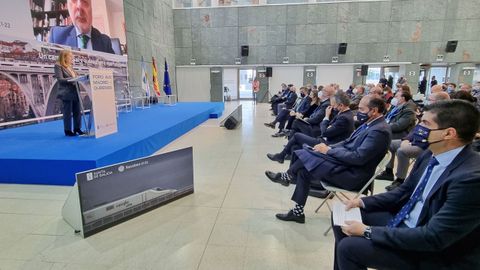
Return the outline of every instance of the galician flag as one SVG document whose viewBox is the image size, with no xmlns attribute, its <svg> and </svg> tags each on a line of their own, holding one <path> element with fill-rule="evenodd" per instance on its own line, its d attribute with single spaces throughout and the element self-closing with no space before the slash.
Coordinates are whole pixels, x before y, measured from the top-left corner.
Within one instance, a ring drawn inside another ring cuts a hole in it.
<svg viewBox="0 0 480 270">
<path fill-rule="evenodd" d="M 155 59 L 156 58 L 152 57 L 152 63 L 153 81 L 153 86 L 155 91 L 158 97 L 159 96 L 161 95 L 161 94 L 159 86 L 157 70 L 156 66 Z"/>
<path fill-rule="evenodd" d="M 142 64 L 141 62 L 142 68 L 142 82 L 141 84 L 142 88 L 145 92 L 147 97 L 150 97 L 151 94 L 150 91 L 149 83 L 147 77 L 148 79 L 148 75 L 146 69 L 146 64 L 145 64 L 143 56 L 142 57 Z"/>
</svg>

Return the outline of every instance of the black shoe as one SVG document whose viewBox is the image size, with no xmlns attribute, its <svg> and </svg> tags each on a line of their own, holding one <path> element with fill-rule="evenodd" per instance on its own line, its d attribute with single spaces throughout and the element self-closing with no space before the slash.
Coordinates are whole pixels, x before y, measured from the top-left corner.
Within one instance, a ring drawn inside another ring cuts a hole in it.
<svg viewBox="0 0 480 270">
<path fill-rule="evenodd" d="M 287 154 L 284 158 L 284 160 L 291 160 L 291 155 L 289 155 Z"/>
<path fill-rule="evenodd" d="M 383 180 L 393 181 L 394 180 L 394 176 L 393 173 L 387 171 L 383 171 L 381 174 L 376 177 L 376 179 Z"/>
<path fill-rule="evenodd" d="M 275 161 L 276 161 L 282 164 L 284 163 L 284 159 L 282 158 L 280 154 L 272 154 L 268 153 L 267 156 L 270 160 Z"/>
<path fill-rule="evenodd" d="M 75 129 L 74 132 L 75 133 L 79 135 L 82 135 L 87 134 L 80 129 Z"/>
<path fill-rule="evenodd" d="M 69 130 L 64 130 L 64 132 L 66 136 L 69 136 L 72 137 L 77 135 L 73 132 Z"/>
<path fill-rule="evenodd" d="M 307 195 L 314 197 L 325 199 L 325 198 L 330 197 L 329 199 L 333 198 L 333 194 L 330 192 L 326 190 L 310 189 L 309 194 Z"/>
<path fill-rule="evenodd" d="M 281 220 L 284 221 L 292 221 L 303 224 L 305 223 L 305 215 L 297 216 L 293 214 L 293 210 L 290 210 L 288 213 L 284 214 L 276 214 L 276 218 Z"/>
<path fill-rule="evenodd" d="M 289 186 L 290 182 L 289 181 L 290 178 L 287 173 L 276 173 L 269 171 L 265 171 L 265 174 L 272 182 L 281 184 L 281 185 L 285 186 Z"/>
<path fill-rule="evenodd" d="M 392 182 L 393 183 L 385 188 L 388 191 L 390 191 L 396 188 L 402 184 L 403 184 L 404 180 L 404 179 L 397 178 L 396 180 Z"/>
<path fill-rule="evenodd" d="M 285 136 L 284 132 L 280 131 L 276 133 L 270 136 L 277 138 L 275 137 L 281 137 Z"/>
<path fill-rule="evenodd" d="M 275 129 L 275 124 L 273 123 L 264 123 L 264 125 L 273 129 Z"/>
</svg>

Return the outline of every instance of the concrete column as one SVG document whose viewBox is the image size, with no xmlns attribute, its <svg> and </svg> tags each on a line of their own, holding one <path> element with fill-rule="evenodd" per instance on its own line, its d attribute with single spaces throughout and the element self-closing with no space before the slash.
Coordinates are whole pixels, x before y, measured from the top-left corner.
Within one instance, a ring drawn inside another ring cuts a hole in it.
<svg viewBox="0 0 480 270">
<path fill-rule="evenodd" d="M 311 84 L 314 85 L 316 84 L 316 66 L 306 66 L 304 67 L 303 80 L 303 85 Z"/>
<path fill-rule="evenodd" d="M 453 66 L 451 68 L 450 74 L 449 81 L 457 84 L 458 86 L 461 82 L 462 83 L 472 84 L 473 82 L 474 73 L 475 69 L 475 64 L 471 63 L 459 63 L 461 64 L 456 64 Z"/>
<path fill-rule="evenodd" d="M 259 82 L 260 88 L 256 95 L 256 101 L 260 103 L 265 103 L 269 102 L 270 97 L 268 92 L 269 86 L 269 79 L 266 75 L 266 68 L 264 67 L 256 67 L 256 78 Z"/>
<path fill-rule="evenodd" d="M 224 101 L 223 96 L 223 68 L 219 67 L 214 67 L 210 68 L 210 79 L 211 87 L 210 91 L 211 101 L 214 102 L 222 102 Z"/>
<path fill-rule="evenodd" d="M 404 75 L 410 87 L 412 96 L 418 92 L 418 88 L 420 69 L 420 65 L 418 64 L 409 64 L 405 65 L 405 73 Z"/>
</svg>

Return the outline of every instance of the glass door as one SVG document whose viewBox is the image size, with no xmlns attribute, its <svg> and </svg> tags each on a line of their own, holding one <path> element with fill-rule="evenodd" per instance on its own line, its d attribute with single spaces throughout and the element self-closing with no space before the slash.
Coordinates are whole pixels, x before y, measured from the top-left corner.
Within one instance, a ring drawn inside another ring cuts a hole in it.
<svg viewBox="0 0 480 270">
<path fill-rule="evenodd" d="M 240 99 L 247 99 L 251 100 L 254 99 L 253 84 L 254 79 L 256 75 L 256 70 L 254 69 L 240 69 L 239 72 L 239 95 L 238 95 Z"/>
</svg>

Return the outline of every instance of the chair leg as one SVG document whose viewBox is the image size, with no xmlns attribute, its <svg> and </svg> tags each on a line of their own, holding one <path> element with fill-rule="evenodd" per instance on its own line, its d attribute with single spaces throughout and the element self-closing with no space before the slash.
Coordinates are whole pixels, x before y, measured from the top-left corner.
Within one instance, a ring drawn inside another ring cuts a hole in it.
<svg viewBox="0 0 480 270">
<path fill-rule="evenodd" d="M 327 236 L 329 232 L 332 228 L 332 226 L 328 226 L 330 227 L 322 234 L 325 236 Z"/>
<path fill-rule="evenodd" d="M 327 202 L 329 198 L 327 198 L 329 197 L 325 198 L 322 202 L 317 208 L 315 211 L 315 213 L 318 213 L 319 210 L 326 202 L 328 207 L 329 207 Z"/>
</svg>

